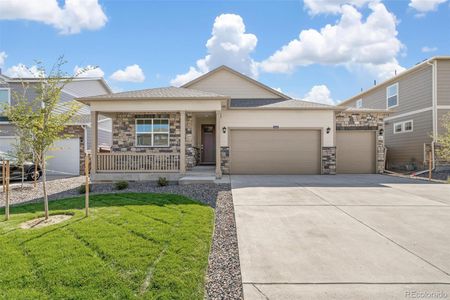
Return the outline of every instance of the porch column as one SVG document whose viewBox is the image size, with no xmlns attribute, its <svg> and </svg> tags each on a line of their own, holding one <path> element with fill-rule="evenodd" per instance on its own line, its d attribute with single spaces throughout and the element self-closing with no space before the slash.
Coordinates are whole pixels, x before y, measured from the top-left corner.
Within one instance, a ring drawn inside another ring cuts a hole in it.
<svg viewBox="0 0 450 300">
<path fill-rule="evenodd" d="M 96 174 L 97 166 L 97 159 L 98 139 L 98 112 L 96 111 L 91 111 L 91 174 L 94 175 Z"/>
<path fill-rule="evenodd" d="M 218 179 L 222 177 L 221 164 L 221 152 L 220 154 L 221 146 L 221 126 L 220 121 L 221 115 L 221 111 L 216 111 L 216 169 L 215 174 L 216 172 L 216 178 Z"/>
<path fill-rule="evenodd" d="M 180 173 L 185 175 L 186 171 L 186 112 L 184 111 L 180 111 Z"/>
</svg>

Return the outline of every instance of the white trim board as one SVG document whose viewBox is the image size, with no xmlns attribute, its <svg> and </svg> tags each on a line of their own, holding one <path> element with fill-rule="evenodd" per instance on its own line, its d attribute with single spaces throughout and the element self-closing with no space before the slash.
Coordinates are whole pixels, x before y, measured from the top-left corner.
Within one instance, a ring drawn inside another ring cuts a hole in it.
<svg viewBox="0 0 450 300">
<path fill-rule="evenodd" d="M 428 107 L 426 108 L 425 108 L 409 112 L 405 113 L 390 117 L 385 118 L 384 120 L 387 121 L 396 119 L 413 115 L 418 114 L 423 112 L 432 111 L 433 109 L 433 107 Z"/>
</svg>

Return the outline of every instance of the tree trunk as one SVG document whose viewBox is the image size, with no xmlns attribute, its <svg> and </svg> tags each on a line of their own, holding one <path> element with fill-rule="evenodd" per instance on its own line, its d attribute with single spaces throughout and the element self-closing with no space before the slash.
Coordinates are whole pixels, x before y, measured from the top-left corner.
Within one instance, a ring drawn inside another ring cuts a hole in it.
<svg viewBox="0 0 450 300">
<path fill-rule="evenodd" d="M 35 166 L 34 170 L 35 174 L 33 179 L 34 183 L 34 188 L 36 188 L 37 182 L 37 177 L 36 175 L 38 171 L 38 162 L 36 158 L 35 162 Z"/>
<path fill-rule="evenodd" d="M 24 166 L 23 162 L 21 166 L 22 176 L 21 189 L 23 189 L 24 183 L 24 177 L 25 175 L 24 170 Z"/>
<path fill-rule="evenodd" d="M 46 187 L 46 170 L 45 157 L 43 154 L 41 159 L 42 165 L 42 179 L 43 191 L 44 203 L 45 219 L 46 221 L 49 217 L 48 198 Z"/>
</svg>

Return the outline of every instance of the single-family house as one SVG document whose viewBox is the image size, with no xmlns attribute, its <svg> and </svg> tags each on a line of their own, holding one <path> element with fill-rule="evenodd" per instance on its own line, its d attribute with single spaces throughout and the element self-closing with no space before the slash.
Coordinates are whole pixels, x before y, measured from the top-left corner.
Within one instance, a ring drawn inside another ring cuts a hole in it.
<svg viewBox="0 0 450 300">
<path fill-rule="evenodd" d="M 91 149 L 92 132 L 91 127 L 89 106 L 82 105 L 72 123 L 66 126 L 65 133 L 69 138 L 59 139 L 46 155 L 50 157 L 47 164 L 48 174 L 61 175 L 78 175 L 84 173 L 84 166 L 85 152 Z M 101 78 L 96 78 L 80 77 L 67 84 L 61 92 L 60 101 L 63 102 L 73 101 L 74 98 L 107 94 L 112 92 L 106 82 Z M 15 94 L 24 95 L 31 101 L 36 95 L 36 84 L 42 79 L 34 78 L 10 78 L 0 73 L 0 103 L 7 103 L 13 106 L 17 101 Z M 5 152 L 9 152 L 14 150 L 14 145 L 17 141 L 15 126 L 9 122 L 6 116 L 3 116 L 0 110 L 0 151 Z M 111 146 L 112 141 L 112 120 L 101 115 L 97 128 L 99 145 Z"/>
<path fill-rule="evenodd" d="M 78 98 L 77 100 L 91 107 L 91 125 L 96 128 L 100 114 L 112 119 L 112 142 L 111 153 L 98 153 L 95 146 L 92 147 L 92 175 L 94 180 L 107 180 L 126 179 L 130 180 L 153 179 L 163 174 L 172 178 L 177 177 L 200 165 L 215 165 L 215 176 L 220 177 L 224 174 L 324 174 L 347 173 L 380 173 L 384 171 L 384 125 L 385 109 L 350 109 L 294 99 L 226 66 L 221 66 L 179 87 L 165 87 Z M 92 145 L 98 144 L 98 137 L 93 135 Z"/>
<path fill-rule="evenodd" d="M 435 162 L 434 151 L 428 151 L 434 148 L 436 135 L 444 133 L 444 129 L 441 125 L 442 116 L 450 112 L 450 56 L 440 56 L 428 59 L 403 72 L 348 99 L 338 105 L 357 108 L 390 109 L 390 114 L 385 119 L 385 144 L 387 148 L 387 163 L 389 168 L 398 169 L 428 169 L 428 153 L 432 152 L 432 161 Z"/>
</svg>

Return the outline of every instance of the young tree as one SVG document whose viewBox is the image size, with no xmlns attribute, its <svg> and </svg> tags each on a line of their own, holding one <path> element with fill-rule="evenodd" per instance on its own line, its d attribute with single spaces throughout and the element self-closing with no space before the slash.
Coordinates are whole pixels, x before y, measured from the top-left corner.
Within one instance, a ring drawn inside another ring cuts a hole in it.
<svg viewBox="0 0 450 300">
<path fill-rule="evenodd" d="M 30 146 L 36 162 L 40 164 L 42 172 L 42 184 L 44 199 L 45 220 L 49 217 L 48 207 L 48 200 L 46 180 L 46 153 L 56 140 L 64 138 L 64 131 L 65 127 L 74 117 L 79 108 L 79 104 L 73 101 L 69 102 L 60 102 L 61 91 L 77 76 L 86 71 L 86 69 L 73 76 L 71 76 L 61 70 L 66 61 L 61 56 L 48 72 L 41 62 L 37 62 L 37 72 L 34 72 L 34 76 L 38 78 L 35 89 L 35 95 L 34 99 L 27 99 L 27 97 L 18 97 L 14 105 L 6 106 L 6 114 L 8 118 L 18 129 L 18 133 L 24 135 L 20 137 Z"/>
<path fill-rule="evenodd" d="M 438 135 L 436 141 L 437 146 L 436 149 L 436 153 L 440 161 L 450 162 L 450 113 L 444 115 L 441 121 L 442 123 L 442 127 L 447 131 L 443 133 Z"/>
</svg>

